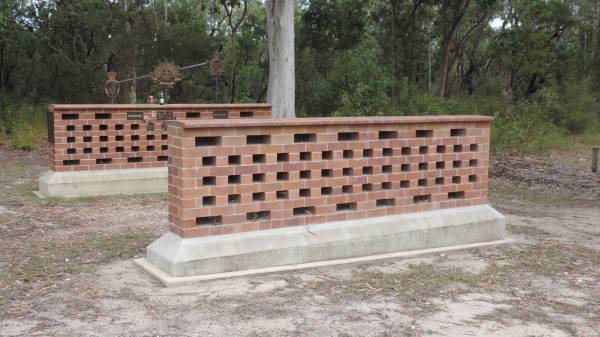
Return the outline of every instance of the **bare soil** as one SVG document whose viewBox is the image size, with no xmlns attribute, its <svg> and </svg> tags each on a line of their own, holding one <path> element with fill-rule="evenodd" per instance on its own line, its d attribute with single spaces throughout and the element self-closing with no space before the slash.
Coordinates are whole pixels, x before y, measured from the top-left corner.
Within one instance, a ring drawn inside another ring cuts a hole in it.
<svg viewBox="0 0 600 337">
<path fill-rule="evenodd" d="M 165 195 L 156 195 L 69 199 L 38 199 L 32 195 L 39 175 L 48 168 L 43 153 L 22 152 L 0 147 L 0 336 L 600 336 L 600 176 L 591 174 L 582 154 L 568 154 L 523 158 L 494 158 L 491 185 L 491 204 L 508 217 L 508 234 L 518 242 L 510 245 L 399 259 L 214 281 L 191 286 L 167 289 L 133 265 L 132 258 L 144 254 L 144 247 L 167 230 Z"/>
</svg>

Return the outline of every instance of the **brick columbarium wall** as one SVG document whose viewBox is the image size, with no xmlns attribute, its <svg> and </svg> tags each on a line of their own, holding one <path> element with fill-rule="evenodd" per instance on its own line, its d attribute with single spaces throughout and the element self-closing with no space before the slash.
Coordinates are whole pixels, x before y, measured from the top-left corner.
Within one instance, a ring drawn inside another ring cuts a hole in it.
<svg viewBox="0 0 600 337">
<path fill-rule="evenodd" d="M 174 123 L 170 141 L 169 202 L 171 231 L 183 237 L 217 235 L 421 211 L 444 208 L 486 204 L 488 188 L 490 117 L 452 117 L 342 118 L 313 118 L 286 120 L 261 120 L 237 122 L 223 121 L 198 122 L 184 121 Z"/>
<path fill-rule="evenodd" d="M 343 258 L 405 250 L 496 240 L 504 236 L 503 216 L 487 205 L 490 126 L 492 118 L 484 116 L 420 116 L 414 117 L 315 118 L 193 121 L 183 120 L 169 122 L 169 213 L 170 233 L 149 246 L 146 259 L 168 275 L 180 277 Z"/>
<path fill-rule="evenodd" d="M 161 105 L 137 104 L 85 105 L 50 105 L 48 115 L 48 133 L 51 169 L 40 178 L 39 191 L 41 195 L 70 197 L 111 194 L 134 193 L 166 192 L 168 149 L 167 121 L 173 120 L 240 119 L 265 118 L 271 117 L 271 106 L 267 104 L 176 104 Z"/>
<path fill-rule="evenodd" d="M 221 104 L 217 105 L 201 104 L 178 104 L 160 105 L 138 104 L 116 104 L 112 105 L 49 105 L 48 122 L 50 150 L 50 163 L 52 171 L 78 171 L 158 167 L 166 167 L 167 159 L 167 134 L 166 121 L 177 120 L 259 118 L 271 117 L 271 106 L 266 104 Z"/>
</svg>

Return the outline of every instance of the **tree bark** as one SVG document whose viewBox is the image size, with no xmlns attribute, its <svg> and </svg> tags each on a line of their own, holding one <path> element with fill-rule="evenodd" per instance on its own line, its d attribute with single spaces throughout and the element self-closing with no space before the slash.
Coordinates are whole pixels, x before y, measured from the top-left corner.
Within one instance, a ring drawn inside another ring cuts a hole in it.
<svg viewBox="0 0 600 337">
<path fill-rule="evenodd" d="M 451 65 L 449 61 L 450 48 L 452 44 L 454 33 L 458 27 L 469 5 L 470 0 L 461 0 L 455 9 L 450 28 L 444 32 L 442 44 L 441 67 L 439 90 L 438 96 L 443 97 L 447 97 L 448 77 Z M 447 10 L 448 3 L 444 3 L 443 11 Z"/>
<path fill-rule="evenodd" d="M 272 109 L 273 117 L 288 118 L 295 117 L 295 73 L 294 38 L 294 10 L 295 2 L 292 0 L 267 0 L 265 3 L 267 18 L 268 48 L 269 52 L 269 77 L 267 95 L 267 102 L 273 105 Z"/>
</svg>

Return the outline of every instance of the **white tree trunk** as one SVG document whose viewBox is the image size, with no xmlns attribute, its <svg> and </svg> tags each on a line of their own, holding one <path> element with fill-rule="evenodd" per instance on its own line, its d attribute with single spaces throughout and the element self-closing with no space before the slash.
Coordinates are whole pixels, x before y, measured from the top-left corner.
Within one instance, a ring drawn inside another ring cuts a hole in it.
<svg viewBox="0 0 600 337">
<path fill-rule="evenodd" d="M 265 0 L 267 19 L 268 46 L 269 56 L 269 76 L 267 96 L 267 102 L 273 105 L 272 109 L 273 117 L 281 117 L 286 118 L 295 117 L 295 68 L 294 45 L 294 14 L 295 0 Z"/>
</svg>

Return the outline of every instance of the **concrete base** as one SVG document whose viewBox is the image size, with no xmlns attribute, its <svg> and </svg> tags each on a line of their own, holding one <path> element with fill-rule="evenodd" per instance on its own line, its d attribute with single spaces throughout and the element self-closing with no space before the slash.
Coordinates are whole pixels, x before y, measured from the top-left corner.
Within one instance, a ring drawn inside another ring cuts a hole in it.
<svg viewBox="0 0 600 337">
<path fill-rule="evenodd" d="M 160 273 L 171 277 L 188 277 L 296 265 L 324 261 L 349 259 L 368 256 L 494 241 L 503 239 L 505 235 L 505 217 L 488 205 L 474 206 L 380 217 L 312 225 L 309 231 L 303 226 L 208 237 L 183 239 L 172 233 L 167 233 L 147 247 L 146 260 L 137 263 L 156 276 Z"/>
<path fill-rule="evenodd" d="M 168 175 L 167 168 L 146 168 L 142 169 L 132 169 L 93 171 L 82 171 L 60 172 L 48 171 L 39 178 L 39 193 L 43 196 L 75 197 L 143 193 L 161 193 L 167 191 L 167 181 Z"/>
<path fill-rule="evenodd" d="M 155 266 L 145 258 L 134 259 L 134 263 L 142 269 L 158 279 L 165 287 L 170 287 L 190 285 L 201 282 L 228 278 L 250 276 L 263 274 L 298 270 L 344 264 L 359 263 L 395 258 L 408 258 L 421 255 L 438 253 L 458 250 L 462 250 L 514 243 L 514 239 L 507 239 L 477 243 L 426 249 L 415 250 L 384 254 L 344 259 L 340 259 L 299 264 L 238 271 L 194 276 L 173 277 Z"/>
</svg>

